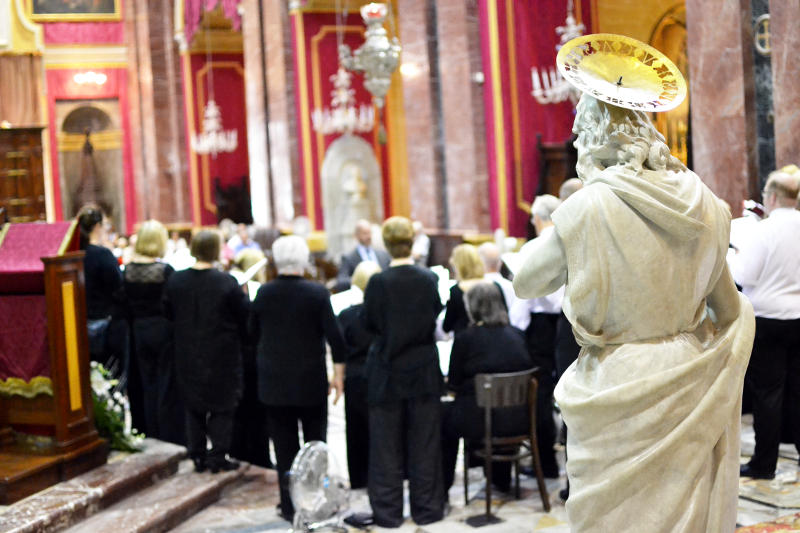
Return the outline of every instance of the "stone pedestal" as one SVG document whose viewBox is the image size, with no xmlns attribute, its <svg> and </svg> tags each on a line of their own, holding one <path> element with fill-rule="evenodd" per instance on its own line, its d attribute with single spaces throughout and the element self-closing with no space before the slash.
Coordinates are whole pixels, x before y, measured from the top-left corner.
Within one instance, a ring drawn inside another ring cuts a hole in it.
<svg viewBox="0 0 800 533">
<path fill-rule="evenodd" d="M 687 0 L 686 4 L 690 77 L 691 132 L 693 169 L 716 194 L 731 205 L 734 217 L 740 215 L 742 199 L 759 197 L 757 165 L 753 72 L 752 29 L 750 23 L 750 0 L 735 2 L 709 2 L 702 0 Z"/>
</svg>

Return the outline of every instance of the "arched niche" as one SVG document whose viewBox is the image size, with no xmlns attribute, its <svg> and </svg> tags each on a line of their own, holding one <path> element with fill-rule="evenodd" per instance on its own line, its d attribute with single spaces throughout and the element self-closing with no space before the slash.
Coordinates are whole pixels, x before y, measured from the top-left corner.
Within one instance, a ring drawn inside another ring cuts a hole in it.
<svg viewBox="0 0 800 533">
<path fill-rule="evenodd" d="M 323 213 L 329 254 L 336 259 L 356 245 L 353 233 L 356 222 L 362 218 L 378 224 L 384 219 L 381 171 L 372 146 L 361 137 L 345 134 L 333 142 L 327 149 L 321 170 Z"/>
<path fill-rule="evenodd" d="M 117 231 L 125 231 L 125 215 L 123 191 L 124 173 L 123 167 L 121 118 L 118 99 L 99 99 L 95 100 L 56 100 L 56 123 L 59 129 L 57 137 L 58 161 L 63 211 L 65 218 L 73 217 L 86 202 L 100 205 L 109 217 Z M 84 153 L 87 130 L 92 148 L 91 154 Z"/>
<path fill-rule="evenodd" d="M 687 45 L 686 12 L 685 3 L 681 2 L 665 11 L 656 24 L 649 39 L 649 44 L 664 53 L 679 69 L 689 85 L 689 71 Z M 690 97 L 688 93 L 686 99 L 676 108 L 664 113 L 655 113 L 654 121 L 657 128 L 665 137 L 672 153 L 686 164 L 690 159 L 689 124 Z"/>
</svg>

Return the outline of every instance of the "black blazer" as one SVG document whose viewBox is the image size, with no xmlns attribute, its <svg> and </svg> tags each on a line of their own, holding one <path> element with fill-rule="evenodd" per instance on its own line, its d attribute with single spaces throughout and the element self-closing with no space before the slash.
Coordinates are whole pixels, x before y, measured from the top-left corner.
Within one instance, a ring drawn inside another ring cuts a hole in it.
<svg viewBox="0 0 800 533">
<path fill-rule="evenodd" d="M 363 261 L 356 246 L 350 253 L 342 255 L 341 261 L 337 277 L 337 290 L 345 290 L 349 288 L 350 284 L 350 280 L 357 265 Z M 372 248 L 375 253 L 378 263 L 382 270 L 386 270 L 389 266 L 391 258 L 387 252 Z"/>
<path fill-rule="evenodd" d="M 346 357 L 347 371 L 347 376 L 350 377 L 355 373 L 363 374 L 363 366 L 366 361 L 369 349 L 374 339 L 374 334 L 366 329 L 363 316 L 363 304 L 357 304 L 343 310 L 339 315 L 338 320 L 345 342 L 347 353 Z"/>
<path fill-rule="evenodd" d="M 232 276 L 214 269 L 198 270 L 189 268 L 171 275 L 164 288 L 164 309 L 166 317 L 173 322 L 176 375 L 185 402 L 193 409 L 199 411 L 221 411 L 234 410 L 242 393 L 242 365 L 241 346 L 244 339 L 249 303 L 240 286 Z"/>
<path fill-rule="evenodd" d="M 452 408 L 452 413 L 448 421 L 451 426 L 448 431 L 472 439 L 481 439 L 484 434 L 484 409 L 478 407 L 475 399 L 474 376 L 481 373 L 498 373 L 522 371 L 532 367 L 533 363 L 527 350 L 523 332 L 511 326 L 477 326 L 473 325 L 456 333 L 451 353 L 448 375 L 448 388 L 457 393 Z M 498 409 L 493 417 L 493 435 L 498 436 L 518 435 L 527 431 L 529 418 L 527 405 L 518 407 Z"/>
<path fill-rule="evenodd" d="M 371 277 L 364 294 L 364 315 L 367 329 L 375 333 L 375 340 L 370 349 L 367 362 L 368 390 L 368 400 L 371 405 L 430 395 L 440 396 L 442 390 L 442 380 L 434 334 L 437 317 L 442 307 L 438 291 L 436 276 L 428 270 L 412 265 L 403 265 L 390 268 Z"/>
<path fill-rule="evenodd" d="M 259 398 L 265 405 L 315 405 L 327 402 L 328 384 L 325 357 L 326 353 L 325 342 L 330 344 L 334 363 L 345 363 L 345 350 L 343 338 L 331 307 L 329 291 L 323 286 L 298 276 L 279 276 L 278 278 L 260 287 L 251 308 L 250 331 L 253 338 L 258 339 L 257 352 L 258 386 Z"/>
</svg>

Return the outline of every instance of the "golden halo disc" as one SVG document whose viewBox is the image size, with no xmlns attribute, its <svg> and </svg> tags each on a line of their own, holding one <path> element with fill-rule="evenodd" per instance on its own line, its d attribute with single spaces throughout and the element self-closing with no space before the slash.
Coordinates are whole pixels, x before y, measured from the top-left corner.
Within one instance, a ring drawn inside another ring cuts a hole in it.
<svg viewBox="0 0 800 533">
<path fill-rule="evenodd" d="M 687 93 L 686 82 L 678 68 L 660 51 L 638 40 L 621 35 L 600 33 L 583 36 L 570 40 L 559 51 L 556 61 L 559 70 L 563 77 L 579 90 L 607 103 L 625 108 L 651 112 L 660 112 L 674 109 L 683 101 Z"/>
</svg>

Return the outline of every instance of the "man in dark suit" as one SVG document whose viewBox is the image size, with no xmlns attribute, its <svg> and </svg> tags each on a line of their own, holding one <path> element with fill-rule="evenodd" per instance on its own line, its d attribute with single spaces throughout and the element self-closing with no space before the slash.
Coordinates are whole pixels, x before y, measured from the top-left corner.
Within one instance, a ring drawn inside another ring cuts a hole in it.
<svg viewBox="0 0 800 533">
<path fill-rule="evenodd" d="M 353 273 L 357 265 L 363 261 L 372 261 L 378 264 L 383 271 L 388 267 L 391 259 L 385 251 L 376 249 L 372 247 L 372 236 L 371 225 L 369 221 L 362 219 L 356 223 L 354 235 L 357 241 L 355 249 L 349 253 L 342 255 L 341 261 L 337 278 L 336 291 L 347 290 L 350 286 L 350 281 Z"/>
</svg>

